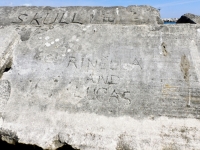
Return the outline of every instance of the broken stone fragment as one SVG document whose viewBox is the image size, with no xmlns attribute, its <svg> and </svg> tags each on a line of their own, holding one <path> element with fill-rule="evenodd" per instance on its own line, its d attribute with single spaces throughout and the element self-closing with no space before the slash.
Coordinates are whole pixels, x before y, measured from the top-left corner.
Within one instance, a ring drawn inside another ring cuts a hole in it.
<svg viewBox="0 0 200 150">
<path fill-rule="evenodd" d="M 5 71 L 10 68 L 12 64 L 13 52 L 13 51 L 15 47 L 18 43 L 20 40 L 19 41 L 19 36 L 17 32 L 11 28 L 4 28 L 0 29 L 0 36 L 1 34 L 0 39 L 0 79 L 4 72 Z"/>
</svg>

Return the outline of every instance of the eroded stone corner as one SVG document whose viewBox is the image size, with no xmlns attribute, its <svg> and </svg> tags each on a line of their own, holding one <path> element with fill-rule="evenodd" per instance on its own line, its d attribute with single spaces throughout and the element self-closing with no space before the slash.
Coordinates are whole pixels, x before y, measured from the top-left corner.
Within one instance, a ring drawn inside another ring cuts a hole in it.
<svg viewBox="0 0 200 150">
<path fill-rule="evenodd" d="M 3 113 L 8 100 L 9 100 L 11 91 L 11 86 L 10 81 L 6 80 L 8 79 L 3 79 L 3 77 L 4 73 L 10 71 L 12 66 L 13 60 L 13 52 L 19 42 L 19 36 L 14 30 L 12 27 L 7 27 L 0 29 L 0 36 L 1 34 L 0 41 L 0 114 Z M 5 139 L 7 138 L 3 136 L 2 139 L 5 138 Z M 2 119 L 1 117 L 0 115 L 0 119 Z"/>
<path fill-rule="evenodd" d="M 0 134 L 1 140 L 6 142 L 10 144 L 16 144 L 17 143 L 19 139 L 16 133 L 9 130 L 5 130 L 1 128 L 0 129 Z"/>
<path fill-rule="evenodd" d="M 0 46 L 1 44 L 0 49 L 0 80 L 1 78 L 2 77 L 4 72 L 6 72 L 11 68 L 13 60 L 13 52 L 20 40 L 19 36 L 15 30 L 10 27 L 11 28 L 4 28 L 0 30 L 1 37 L 0 38 Z"/>
</svg>

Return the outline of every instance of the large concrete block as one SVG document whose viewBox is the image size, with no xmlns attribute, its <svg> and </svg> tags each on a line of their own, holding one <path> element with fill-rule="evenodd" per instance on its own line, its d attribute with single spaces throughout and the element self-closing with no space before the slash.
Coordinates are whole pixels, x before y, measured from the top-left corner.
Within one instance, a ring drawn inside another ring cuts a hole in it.
<svg viewBox="0 0 200 150">
<path fill-rule="evenodd" d="M 0 120 L 0 134 L 2 139 L 10 143 L 17 141 L 21 143 L 37 145 L 45 149 L 55 149 L 67 143 L 77 149 L 105 149 L 109 150 L 132 149 L 199 149 L 200 124 L 199 120 L 200 116 L 200 87 L 199 83 L 200 77 L 200 58 L 199 54 L 200 48 L 200 25 L 140 25 L 120 24 L 71 24 L 62 24 L 36 26 L 30 25 L 19 25 L 13 24 L 0 30 L 1 36 L 15 35 L 16 38 L 10 36 L 10 40 L 20 42 L 12 46 L 12 52 L 9 57 L 5 57 L 6 61 L 12 59 L 11 70 L 3 71 L 0 81 L 0 100 L 2 104 L 0 108 L 1 115 Z"/>
</svg>

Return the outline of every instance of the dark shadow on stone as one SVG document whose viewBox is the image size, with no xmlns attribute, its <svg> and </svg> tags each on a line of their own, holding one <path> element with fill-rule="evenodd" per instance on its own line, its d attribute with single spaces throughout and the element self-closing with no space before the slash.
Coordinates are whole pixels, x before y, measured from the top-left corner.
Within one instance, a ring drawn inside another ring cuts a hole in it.
<svg viewBox="0 0 200 150">
<path fill-rule="evenodd" d="M 181 16 L 181 18 L 175 23 L 185 23 L 196 24 L 194 21 L 189 18 L 185 16 Z"/>
<path fill-rule="evenodd" d="M 8 72 L 11 68 L 12 67 L 9 67 L 5 68 L 4 72 Z"/>
<path fill-rule="evenodd" d="M 10 60 L 10 62 L 1 68 L 0 69 L 0 79 L 2 77 L 3 73 L 7 72 L 12 69 L 11 65 L 12 67 L 12 60 Z"/>
<path fill-rule="evenodd" d="M 19 139 L 15 132 L 14 132 L 10 130 L 5 130 L 1 128 L 0 129 L 0 150 L 43 150 L 42 148 L 36 145 L 32 145 L 28 144 L 18 143 Z M 71 146 L 66 143 L 61 144 L 64 145 L 56 150 L 77 150 L 79 149 L 75 149 Z"/>
<path fill-rule="evenodd" d="M 58 150 L 77 150 L 79 149 L 75 149 L 71 146 L 67 144 L 65 144 L 65 145 L 57 149 Z"/>
<path fill-rule="evenodd" d="M 8 142 L 2 141 L 0 138 L 0 149 L 3 150 L 41 150 L 43 149 L 35 145 L 28 145 L 19 143 L 15 143 L 15 145 L 11 144 L 6 143 Z"/>
<path fill-rule="evenodd" d="M 11 68 L 12 64 L 12 60 L 10 60 L 8 64 L 7 63 L 6 67 L 3 72 L 8 72 Z"/>
<path fill-rule="evenodd" d="M 0 138 L 0 150 L 43 150 L 43 149 L 35 145 L 23 144 L 17 142 L 14 144 L 10 144 L 4 141 L 3 142 Z M 65 144 L 65 145 L 57 149 L 58 150 L 79 150 L 77 149 L 71 148 L 73 147 L 67 144 Z"/>
</svg>

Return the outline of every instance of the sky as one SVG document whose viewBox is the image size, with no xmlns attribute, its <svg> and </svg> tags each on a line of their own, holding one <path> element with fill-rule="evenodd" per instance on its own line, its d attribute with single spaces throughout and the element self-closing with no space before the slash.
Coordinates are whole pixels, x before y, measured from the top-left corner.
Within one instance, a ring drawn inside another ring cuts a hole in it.
<svg viewBox="0 0 200 150">
<path fill-rule="evenodd" d="M 200 15 L 200 0 L 0 0 L 0 6 L 23 6 L 21 5 L 28 6 L 52 6 L 56 7 L 61 6 L 106 6 L 120 6 L 139 5 L 149 5 L 154 7 L 158 9 L 160 9 L 161 17 L 164 18 L 180 18 L 183 14 L 188 13 L 192 13 L 198 15 Z"/>
</svg>

